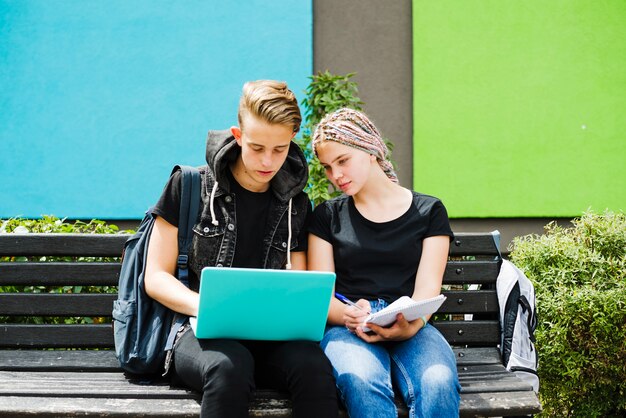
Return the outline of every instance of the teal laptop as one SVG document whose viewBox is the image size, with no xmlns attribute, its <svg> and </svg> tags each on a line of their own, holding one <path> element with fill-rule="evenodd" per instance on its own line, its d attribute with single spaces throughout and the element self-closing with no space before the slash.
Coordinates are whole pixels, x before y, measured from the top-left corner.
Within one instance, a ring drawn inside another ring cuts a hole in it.
<svg viewBox="0 0 626 418">
<path fill-rule="evenodd" d="M 322 338 L 326 322 L 335 281 L 335 273 L 310 271 L 207 267 L 202 270 L 199 294 L 200 299 L 198 317 L 189 320 L 197 338 L 219 338 L 257 340 L 307 340 L 318 341 Z"/>
</svg>

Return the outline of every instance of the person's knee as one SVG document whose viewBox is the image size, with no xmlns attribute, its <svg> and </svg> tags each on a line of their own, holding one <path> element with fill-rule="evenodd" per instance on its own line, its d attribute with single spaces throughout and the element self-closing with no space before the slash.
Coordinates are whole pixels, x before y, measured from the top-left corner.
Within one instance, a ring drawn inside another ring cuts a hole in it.
<svg viewBox="0 0 626 418">
<path fill-rule="evenodd" d="M 235 389 L 244 390 L 251 390 L 253 385 L 254 366 L 254 362 L 252 357 L 248 350 L 241 346 L 235 348 L 231 347 L 226 351 L 214 351 L 210 353 L 206 353 L 205 359 L 202 363 L 202 370 L 205 387 L 209 384 L 214 390 L 221 391 L 226 391 Z"/>
<path fill-rule="evenodd" d="M 421 378 L 421 387 L 432 393 L 449 393 L 458 390 L 458 381 L 456 372 L 445 365 L 441 364 L 435 364 L 428 367 L 424 372 Z"/>
<path fill-rule="evenodd" d="M 315 344 L 307 344 L 301 346 L 298 350 L 299 355 L 297 356 L 298 366 L 311 372 L 327 373 L 332 374 L 332 367 L 329 360 L 319 346 Z"/>
<path fill-rule="evenodd" d="M 416 400 L 415 409 L 421 412 L 416 415 L 424 416 L 458 417 L 458 412 L 460 397 L 460 387 L 456 372 L 445 365 L 440 364 L 436 364 L 427 368 L 422 376 L 421 382 L 420 394 Z"/>
<path fill-rule="evenodd" d="M 355 399 L 368 399 L 373 396 L 381 396 L 393 397 L 393 391 L 390 382 L 387 382 L 386 379 L 378 378 L 373 378 L 372 376 L 355 374 L 356 373 L 343 373 L 335 377 L 340 392 L 346 396 L 352 397 Z"/>
<path fill-rule="evenodd" d="M 328 383 L 334 389 L 334 382 L 331 363 L 318 345 L 305 343 L 293 348 L 290 352 L 293 354 L 287 362 L 288 375 L 291 374 L 293 378 L 304 377 L 304 381 L 317 385 L 324 383 Z"/>
</svg>

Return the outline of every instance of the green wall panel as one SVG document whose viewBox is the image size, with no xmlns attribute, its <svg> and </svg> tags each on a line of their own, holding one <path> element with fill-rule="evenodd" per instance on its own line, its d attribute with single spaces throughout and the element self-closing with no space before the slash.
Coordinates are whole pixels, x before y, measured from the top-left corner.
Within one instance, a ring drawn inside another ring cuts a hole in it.
<svg viewBox="0 0 626 418">
<path fill-rule="evenodd" d="M 626 2 L 621 0 L 605 1 L 491 1 L 413 0 L 414 189 L 442 198 L 452 217 L 575 217 L 589 208 L 599 210 L 626 210 Z"/>
</svg>

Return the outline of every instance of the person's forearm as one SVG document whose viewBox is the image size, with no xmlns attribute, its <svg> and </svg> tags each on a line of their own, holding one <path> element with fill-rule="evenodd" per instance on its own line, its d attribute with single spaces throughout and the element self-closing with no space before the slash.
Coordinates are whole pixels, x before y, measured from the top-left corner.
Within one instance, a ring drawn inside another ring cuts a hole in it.
<svg viewBox="0 0 626 418">
<path fill-rule="evenodd" d="M 156 272 L 146 279 L 146 291 L 150 297 L 172 310 L 190 316 L 197 316 L 199 301 L 199 294 L 189 289 L 173 276 L 166 272 Z"/>
<path fill-rule="evenodd" d="M 411 296 L 411 298 L 417 301 L 426 299 L 431 298 L 437 296 L 441 293 L 441 288 L 440 281 L 433 280 L 429 281 L 424 280 L 418 283 L 420 285 L 416 285 L 413 293 Z"/>
<path fill-rule="evenodd" d="M 343 303 L 333 297 L 331 300 L 328 318 L 327 323 L 330 325 L 344 325 L 343 314 L 345 307 Z"/>
<path fill-rule="evenodd" d="M 291 269 L 294 270 L 305 270 L 307 269 L 307 265 L 306 252 L 302 251 L 300 252 L 292 252 L 291 255 Z"/>
<path fill-rule="evenodd" d="M 416 300 L 422 300 L 434 297 L 440 294 L 443 277 L 447 262 L 449 246 L 449 238 L 446 236 L 433 236 L 425 239 L 423 243 L 423 250 L 416 276 L 415 286 L 412 298 Z"/>
</svg>

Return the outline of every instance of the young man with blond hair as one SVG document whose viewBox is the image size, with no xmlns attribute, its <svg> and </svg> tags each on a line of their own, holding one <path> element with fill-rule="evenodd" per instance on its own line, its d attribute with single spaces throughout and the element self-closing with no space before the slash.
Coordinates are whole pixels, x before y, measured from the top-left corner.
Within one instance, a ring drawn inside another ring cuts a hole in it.
<svg viewBox="0 0 626 418">
<path fill-rule="evenodd" d="M 177 242 L 181 177 L 179 172 L 172 175 L 155 208 L 157 218 L 151 235 L 146 268 L 145 287 L 148 295 L 176 312 L 197 317 L 199 298 L 198 294 L 200 271 L 206 266 L 283 269 L 306 269 L 307 232 L 306 223 L 312 205 L 303 190 L 308 178 L 308 167 L 303 153 L 292 140 L 299 130 L 302 118 L 295 96 L 284 82 L 261 80 L 245 83 L 239 106 L 238 124 L 225 131 L 209 131 L 206 149 L 206 165 L 200 168 L 202 182 L 201 207 L 189 255 L 190 289 L 174 278 L 178 253 Z M 317 343 L 302 341 L 245 341 L 221 339 L 198 340 L 186 324 L 178 333 L 171 358 L 166 366 L 174 383 L 202 392 L 201 417 L 248 417 L 248 402 L 255 386 L 287 390 L 293 401 L 293 417 L 337 417 L 336 391 L 330 364 Z M 251 320 L 249 326 L 271 326 L 271 324 L 256 324 Z"/>
</svg>

